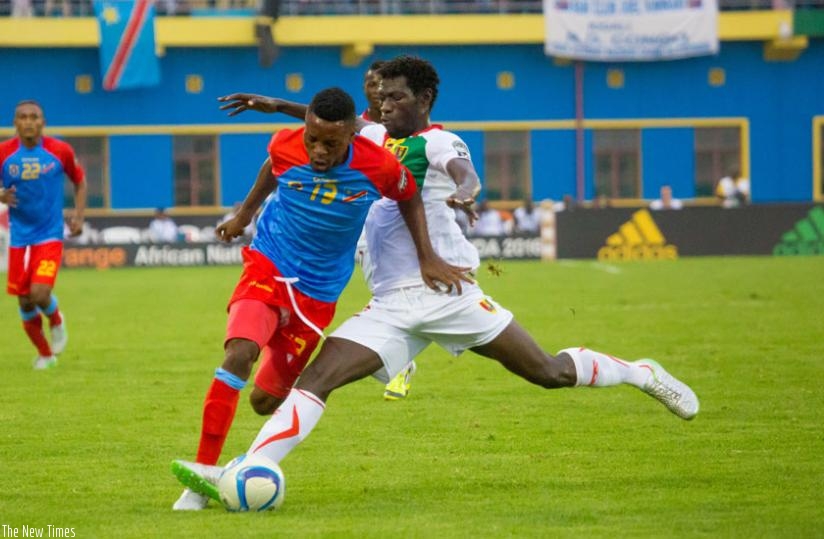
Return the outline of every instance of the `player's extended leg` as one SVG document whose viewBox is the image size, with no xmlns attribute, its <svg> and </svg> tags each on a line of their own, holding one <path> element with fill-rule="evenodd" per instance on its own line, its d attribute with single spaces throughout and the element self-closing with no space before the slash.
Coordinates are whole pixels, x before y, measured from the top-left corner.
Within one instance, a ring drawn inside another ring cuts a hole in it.
<svg viewBox="0 0 824 539">
<path fill-rule="evenodd" d="M 656 362 L 649 360 L 630 362 L 605 354 L 584 348 L 570 348 L 562 350 L 554 357 L 540 349 L 533 339 L 514 319 L 505 330 L 489 343 L 472 349 L 478 354 L 498 360 L 507 369 L 531 382 L 546 388 L 581 386 L 606 387 L 625 383 L 637 387 L 660 401 L 671 411 L 683 419 L 691 419 L 697 414 L 699 406 L 697 396 L 689 387 L 670 375 Z"/>
<path fill-rule="evenodd" d="M 201 432 L 196 459 L 197 464 L 212 465 L 217 463 L 230 428 L 236 411 L 240 392 L 245 386 L 262 346 L 269 341 L 278 326 L 280 315 L 275 309 L 260 301 L 249 299 L 242 299 L 232 303 L 230 308 L 223 365 L 217 370 L 204 400 Z M 208 498 L 186 489 L 173 506 L 173 510 L 200 510 L 206 506 Z"/>
<path fill-rule="evenodd" d="M 228 341 L 225 346 L 225 358 L 222 366 L 215 371 L 215 375 L 204 399 L 201 431 L 196 460 L 197 466 L 212 467 L 217 463 L 236 412 L 240 391 L 244 388 L 253 364 L 259 352 L 258 344 L 249 340 L 237 338 Z M 181 479 L 187 487 L 173 505 L 173 510 L 181 511 L 200 510 L 206 507 L 209 497 L 201 490 L 192 490 L 188 484 Z M 180 478 L 179 471 L 173 464 L 172 472 Z"/>
<path fill-rule="evenodd" d="M 325 408 L 325 401 L 334 389 L 374 373 L 383 366 L 377 354 L 370 349 L 348 340 L 331 337 L 325 341 L 319 354 L 303 373 L 298 382 L 272 416 L 264 425 L 247 453 L 259 452 L 277 463 L 307 436 L 318 422 Z M 222 470 L 220 467 L 182 461 L 173 461 L 171 470 L 187 488 L 174 508 L 179 509 L 203 509 L 209 498 L 219 499 L 216 484 Z M 199 506 L 194 506 L 193 500 L 200 502 Z"/>
<path fill-rule="evenodd" d="M 575 385 L 577 380 L 574 362 L 567 356 L 555 358 L 542 350 L 534 340 L 516 321 L 512 320 L 502 332 L 489 343 L 471 348 L 473 352 L 497 360 L 508 370 L 532 383 L 547 388 L 571 387 Z"/>
<path fill-rule="evenodd" d="M 318 422 L 325 408 L 325 403 L 332 391 L 349 383 L 368 376 L 380 369 L 383 365 L 378 354 L 366 347 L 349 340 L 330 337 L 324 343 L 317 357 L 305 370 L 287 398 L 264 425 L 247 453 L 260 453 L 276 462 L 280 462 L 284 457 L 308 435 Z"/>
</svg>

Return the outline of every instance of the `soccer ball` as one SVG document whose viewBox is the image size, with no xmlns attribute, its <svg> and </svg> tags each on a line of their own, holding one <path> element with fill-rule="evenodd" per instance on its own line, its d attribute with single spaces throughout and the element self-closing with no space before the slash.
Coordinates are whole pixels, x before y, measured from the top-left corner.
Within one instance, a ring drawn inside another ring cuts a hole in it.
<svg viewBox="0 0 824 539">
<path fill-rule="evenodd" d="M 235 512 L 248 512 L 263 511 L 277 508 L 283 503 L 285 494 L 285 478 L 281 469 L 275 462 L 261 455 L 245 454 L 234 459 L 227 465 L 218 481 L 218 488 L 221 500 L 227 510 Z"/>
</svg>

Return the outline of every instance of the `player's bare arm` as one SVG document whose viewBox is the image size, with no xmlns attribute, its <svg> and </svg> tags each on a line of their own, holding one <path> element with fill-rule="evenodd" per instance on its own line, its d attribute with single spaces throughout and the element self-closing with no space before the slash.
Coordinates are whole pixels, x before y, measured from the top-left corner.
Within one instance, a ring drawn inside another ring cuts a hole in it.
<svg viewBox="0 0 824 539">
<path fill-rule="evenodd" d="M 449 161 L 446 166 L 447 172 L 456 184 L 457 188 L 455 192 L 447 198 L 446 202 L 448 206 L 454 209 L 459 209 L 464 211 L 467 215 L 471 226 L 479 218 L 473 207 L 477 196 L 481 189 L 480 180 L 471 161 L 467 159 L 460 159 L 456 158 Z"/>
<path fill-rule="evenodd" d="M 272 171 L 271 158 L 267 158 L 260 167 L 256 181 L 235 216 L 218 226 L 214 232 L 219 241 L 229 242 L 244 234 L 244 230 L 251 222 L 263 202 L 277 187 L 276 179 Z"/>
<path fill-rule="evenodd" d="M 234 93 L 225 96 L 219 97 L 218 101 L 225 103 L 219 110 L 229 110 L 228 116 L 235 116 L 249 110 L 266 113 L 282 113 L 301 120 L 305 118 L 307 105 L 286 100 L 279 98 L 247 93 Z"/>
<path fill-rule="evenodd" d="M 298 119 L 304 119 L 306 114 L 307 105 L 286 100 L 279 98 L 247 93 L 235 93 L 220 97 L 217 100 L 226 104 L 220 106 L 220 110 L 229 110 L 228 116 L 235 116 L 248 110 L 252 110 L 264 113 L 282 113 Z M 375 123 L 356 116 L 355 121 L 355 128 L 358 133 L 368 125 Z"/>
<path fill-rule="evenodd" d="M 0 188 L 0 202 L 1 202 L 11 207 L 17 207 L 16 187 L 13 186 L 7 189 Z"/>
<path fill-rule="evenodd" d="M 87 182 L 84 180 L 74 184 L 74 213 L 68 220 L 68 225 L 71 237 L 79 236 L 83 230 L 84 217 L 87 201 Z"/>
<path fill-rule="evenodd" d="M 428 287 L 439 291 L 443 290 L 441 284 L 445 286 L 447 292 L 451 292 L 454 286 L 458 294 L 462 293 L 462 282 L 475 283 L 468 275 L 471 268 L 450 265 L 438 256 L 432 247 L 427 227 L 423 202 L 418 191 L 411 199 L 404 201 L 398 201 L 398 207 L 415 244 L 423 280 Z"/>
</svg>

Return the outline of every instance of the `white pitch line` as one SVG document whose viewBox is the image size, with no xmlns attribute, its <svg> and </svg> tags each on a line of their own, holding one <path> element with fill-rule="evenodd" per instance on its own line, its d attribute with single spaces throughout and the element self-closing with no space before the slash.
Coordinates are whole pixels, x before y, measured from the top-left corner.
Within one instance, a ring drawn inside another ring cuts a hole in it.
<svg viewBox="0 0 824 539">
<path fill-rule="evenodd" d="M 557 263 L 564 266 L 575 267 L 587 267 L 612 274 L 619 274 L 623 271 L 618 266 L 595 261 L 564 260 L 558 260 Z"/>
</svg>

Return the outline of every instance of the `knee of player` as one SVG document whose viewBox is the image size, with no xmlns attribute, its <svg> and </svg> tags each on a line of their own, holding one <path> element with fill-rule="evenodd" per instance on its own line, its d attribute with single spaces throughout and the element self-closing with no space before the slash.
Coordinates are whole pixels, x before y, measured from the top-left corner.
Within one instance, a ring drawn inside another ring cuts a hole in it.
<svg viewBox="0 0 824 539">
<path fill-rule="evenodd" d="M 18 304 L 20 308 L 26 311 L 30 311 L 36 308 L 37 306 L 32 300 L 28 294 L 24 296 L 18 296 Z"/>
<path fill-rule="evenodd" d="M 551 389 L 574 386 L 577 379 L 574 363 L 568 355 L 553 356 L 549 354 L 545 353 L 544 371 L 542 379 L 541 386 L 547 389 Z"/>
<path fill-rule="evenodd" d="M 521 359 L 521 368 L 516 371 L 524 378 L 530 382 L 547 389 L 551 389 L 574 385 L 574 377 L 571 384 L 567 375 L 564 362 L 553 356 L 542 351 L 536 351 Z"/>
<path fill-rule="evenodd" d="M 50 295 L 51 291 L 49 288 L 43 287 L 33 287 L 29 295 L 29 300 L 34 304 L 40 306 L 44 308 L 50 304 L 51 299 Z"/>
<path fill-rule="evenodd" d="M 232 339 L 226 344 L 223 368 L 228 371 L 247 380 L 251 372 L 252 366 L 259 354 L 259 348 L 256 343 L 243 339 Z"/>
<path fill-rule="evenodd" d="M 278 407 L 282 401 L 282 399 L 260 392 L 253 390 L 249 397 L 250 404 L 252 408 L 258 415 L 265 416 L 272 415 Z"/>
</svg>

